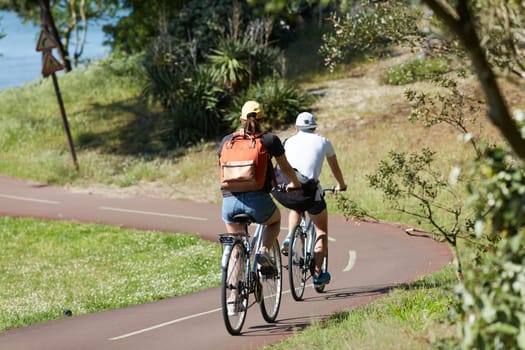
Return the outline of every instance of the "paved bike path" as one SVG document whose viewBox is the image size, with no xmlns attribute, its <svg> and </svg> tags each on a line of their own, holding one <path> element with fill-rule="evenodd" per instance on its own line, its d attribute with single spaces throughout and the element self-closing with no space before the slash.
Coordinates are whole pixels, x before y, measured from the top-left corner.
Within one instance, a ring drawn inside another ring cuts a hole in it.
<svg viewBox="0 0 525 350">
<path fill-rule="evenodd" d="M 220 292 L 217 287 L 197 293 L 126 308 L 64 318 L 0 333 L 0 349 L 74 350 L 79 349 L 217 349 L 255 349 L 265 344 L 273 343 L 337 311 L 359 307 L 388 292 L 392 287 L 438 270 L 450 262 L 451 256 L 447 246 L 423 236 L 408 236 L 400 226 L 382 223 L 351 222 L 337 216 L 330 216 L 329 223 L 331 236 L 329 268 L 333 278 L 323 294 L 316 293 L 311 286 L 306 289 L 304 302 L 294 302 L 289 292 L 286 270 L 284 270 L 283 300 L 276 324 L 268 324 L 263 320 L 257 304 L 250 308 L 241 336 L 230 336 L 225 330 L 220 309 Z M 74 193 L 64 189 L 0 176 L 0 215 L 25 216 L 58 220 L 72 220 L 82 222 L 95 222 L 141 229 L 150 229 L 171 232 L 190 232 L 199 234 L 203 238 L 217 242 L 217 233 L 223 231 L 219 205 L 213 205 L 144 197 L 136 198 L 110 198 L 99 194 Z"/>
</svg>

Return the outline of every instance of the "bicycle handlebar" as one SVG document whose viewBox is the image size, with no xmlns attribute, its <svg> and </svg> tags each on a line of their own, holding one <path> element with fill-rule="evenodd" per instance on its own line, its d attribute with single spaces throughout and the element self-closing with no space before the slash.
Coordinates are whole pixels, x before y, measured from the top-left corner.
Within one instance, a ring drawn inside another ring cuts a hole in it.
<svg viewBox="0 0 525 350">
<path fill-rule="evenodd" d="M 272 191 L 275 191 L 273 190 L 280 192 L 287 192 L 287 186 L 289 184 L 281 183 L 279 184 L 277 184 L 274 188 L 273 186 Z M 290 188 L 288 191 L 297 191 L 301 189 L 302 188 Z"/>
<path fill-rule="evenodd" d="M 323 187 L 322 189 L 323 193 L 328 193 L 326 192 L 335 193 L 336 191 L 335 186 L 330 186 L 332 187 Z"/>
<path fill-rule="evenodd" d="M 346 191 L 346 188 L 341 190 L 337 190 L 335 184 L 334 186 L 328 187 L 323 187 L 322 189 L 323 193 L 330 192 L 330 193 L 334 193 L 339 192 Z M 277 184 L 276 186 L 272 188 L 272 191 L 287 192 L 287 188 L 287 184 L 281 183 L 282 184 Z M 288 190 L 289 191 L 296 191 L 301 189 L 299 188 L 292 188 Z"/>
</svg>

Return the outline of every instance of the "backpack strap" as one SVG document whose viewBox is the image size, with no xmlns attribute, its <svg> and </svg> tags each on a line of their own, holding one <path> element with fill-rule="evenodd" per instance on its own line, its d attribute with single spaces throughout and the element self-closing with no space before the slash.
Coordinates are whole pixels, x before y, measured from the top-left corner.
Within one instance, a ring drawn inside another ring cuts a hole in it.
<svg viewBox="0 0 525 350">
<path fill-rule="evenodd" d="M 253 135 L 244 133 L 244 129 L 243 131 L 242 129 L 232 133 L 232 137 L 228 142 L 227 147 L 230 149 L 237 138 L 249 139 L 251 140 L 250 147 L 253 148 L 255 147 L 255 139 L 263 136 L 264 132 Z"/>
</svg>

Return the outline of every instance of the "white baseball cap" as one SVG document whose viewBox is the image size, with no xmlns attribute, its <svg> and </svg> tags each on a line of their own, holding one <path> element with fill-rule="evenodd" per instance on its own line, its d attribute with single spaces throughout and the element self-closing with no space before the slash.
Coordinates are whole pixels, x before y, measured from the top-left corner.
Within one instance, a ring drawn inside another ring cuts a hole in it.
<svg viewBox="0 0 525 350">
<path fill-rule="evenodd" d="M 307 112 L 302 112 L 297 116 L 296 121 L 296 127 L 302 130 L 304 130 L 313 129 L 317 127 L 314 116 L 311 113 Z"/>
</svg>

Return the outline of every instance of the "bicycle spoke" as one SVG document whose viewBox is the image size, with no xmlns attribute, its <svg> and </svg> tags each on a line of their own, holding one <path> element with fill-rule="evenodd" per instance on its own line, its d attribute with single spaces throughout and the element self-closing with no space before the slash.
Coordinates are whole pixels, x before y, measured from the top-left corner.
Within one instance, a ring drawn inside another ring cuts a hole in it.
<svg viewBox="0 0 525 350">
<path fill-rule="evenodd" d="M 294 230 L 290 242 L 288 259 L 289 273 L 289 280 L 292 297 L 297 301 L 301 301 L 303 295 L 306 283 L 306 269 L 307 259 L 305 254 L 306 250 L 305 243 L 305 238 L 301 227 L 299 224 Z"/>
<path fill-rule="evenodd" d="M 241 330 L 245 320 L 248 303 L 248 294 L 246 290 L 245 273 L 247 255 L 243 245 L 239 242 L 235 242 L 230 250 L 224 252 L 230 256 L 225 257 L 226 264 L 223 268 L 222 272 L 221 287 L 221 301 L 223 317 L 226 328 L 230 334 L 235 335 L 239 334 Z"/>
<path fill-rule="evenodd" d="M 262 300 L 260 304 L 262 316 L 268 322 L 274 322 L 279 311 L 281 299 L 282 287 L 282 266 L 281 255 L 278 241 L 276 241 L 273 246 L 272 250 L 270 252 L 270 256 L 275 265 L 275 270 L 270 273 L 263 273 L 258 271 L 259 280 L 262 288 Z"/>
</svg>

